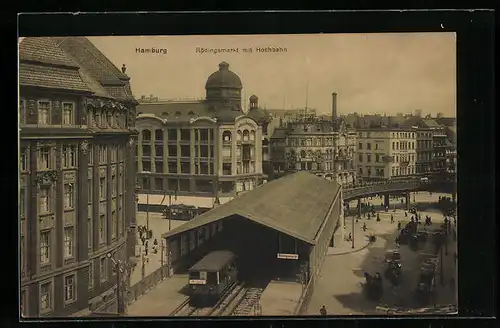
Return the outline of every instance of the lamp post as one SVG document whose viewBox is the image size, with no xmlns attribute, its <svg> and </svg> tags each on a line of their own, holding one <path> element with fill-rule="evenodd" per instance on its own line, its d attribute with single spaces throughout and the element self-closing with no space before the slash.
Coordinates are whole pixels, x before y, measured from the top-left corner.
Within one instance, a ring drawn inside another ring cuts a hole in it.
<svg viewBox="0 0 500 328">
<path fill-rule="evenodd" d="M 117 282 L 117 290 L 116 294 L 117 300 L 117 311 L 120 315 L 125 313 L 125 303 L 123 299 L 123 286 L 122 275 L 124 271 L 122 267 L 122 263 L 119 260 L 117 261 L 113 258 L 111 253 L 107 253 L 106 255 L 108 259 L 109 259 L 113 262 L 114 268 L 116 272 Z"/>
</svg>

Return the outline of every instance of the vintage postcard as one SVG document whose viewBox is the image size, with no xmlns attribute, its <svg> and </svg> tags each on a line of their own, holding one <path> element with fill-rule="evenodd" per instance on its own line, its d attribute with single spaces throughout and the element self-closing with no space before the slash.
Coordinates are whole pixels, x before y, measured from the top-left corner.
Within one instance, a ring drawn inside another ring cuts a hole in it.
<svg viewBox="0 0 500 328">
<path fill-rule="evenodd" d="M 394 33 L 390 34 L 351 34 L 51 37 L 25 37 L 19 39 L 19 103 L 20 313 L 23 318 L 126 316 L 131 317 L 288 316 L 457 314 L 456 118 L 456 37 L 454 33 Z"/>
</svg>

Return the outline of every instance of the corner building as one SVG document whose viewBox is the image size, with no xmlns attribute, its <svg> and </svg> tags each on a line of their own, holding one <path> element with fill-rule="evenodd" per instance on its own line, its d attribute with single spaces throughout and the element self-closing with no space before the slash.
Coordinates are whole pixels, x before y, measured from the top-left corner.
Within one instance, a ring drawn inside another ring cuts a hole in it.
<svg viewBox="0 0 500 328">
<path fill-rule="evenodd" d="M 137 127 L 140 132 L 137 145 L 137 168 L 140 192 L 150 194 L 163 194 L 167 192 L 176 192 L 180 195 L 193 195 L 210 197 L 225 196 L 230 197 L 253 189 L 262 182 L 264 176 L 262 170 L 262 127 L 266 128 L 269 121 L 268 116 L 258 105 L 258 99 L 255 95 L 250 98 L 250 108 L 247 113 L 243 112 L 241 104 L 241 91 L 243 87 L 239 76 L 229 70 L 229 63 L 221 62 L 218 70 L 209 76 L 205 85 L 206 99 L 199 101 L 164 101 L 142 102 L 138 105 Z"/>
<path fill-rule="evenodd" d="M 20 295 L 22 316 L 31 317 L 58 317 L 88 314 L 93 311 L 102 312 L 117 312 L 117 280 L 112 261 L 106 258 L 107 253 L 126 264 L 133 254 L 135 245 L 135 182 L 133 141 L 136 103 L 131 93 L 129 77 L 118 69 L 85 37 L 65 37 L 61 38 L 24 38 L 19 44 L 19 68 L 20 100 L 19 104 L 20 146 L 19 168 L 20 172 Z M 124 284 L 127 284 L 127 274 L 123 274 Z"/>
<path fill-rule="evenodd" d="M 358 129 L 358 136 L 357 159 L 356 165 L 358 169 L 358 176 L 366 181 L 395 179 L 407 177 L 416 174 L 416 165 L 417 157 L 416 144 L 417 138 L 415 130 L 407 129 L 375 128 L 373 129 Z"/>
</svg>

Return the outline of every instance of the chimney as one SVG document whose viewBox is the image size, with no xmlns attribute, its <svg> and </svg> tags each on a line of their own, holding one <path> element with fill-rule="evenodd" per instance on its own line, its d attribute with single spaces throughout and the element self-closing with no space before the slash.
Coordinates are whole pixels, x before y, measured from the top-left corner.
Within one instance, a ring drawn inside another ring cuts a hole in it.
<svg viewBox="0 0 500 328">
<path fill-rule="evenodd" d="M 335 93 L 332 93 L 332 121 L 335 121 L 337 118 L 337 93 L 333 92 Z"/>
</svg>

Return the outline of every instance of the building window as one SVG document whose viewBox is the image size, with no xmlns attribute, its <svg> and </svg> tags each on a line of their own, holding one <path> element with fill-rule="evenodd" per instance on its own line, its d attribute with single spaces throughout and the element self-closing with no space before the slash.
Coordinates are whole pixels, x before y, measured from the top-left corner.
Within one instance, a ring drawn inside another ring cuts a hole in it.
<svg viewBox="0 0 500 328">
<path fill-rule="evenodd" d="M 142 140 L 146 141 L 150 141 L 151 139 L 151 131 L 149 130 L 143 130 L 142 133 Z"/>
<path fill-rule="evenodd" d="M 26 114 L 25 106 L 25 102 L 24 100 L 20 100 L 19 107 L 19 118 L 20 124 L 25 124 Z"/>
<path fill-rule="evenodd" d="M 51 168 L 51 151 L 50 147 L 42 147 L 40 148 L 39 159 L 39 170 L 46 170 Z"/>
<path fill-rule="evenodd" d="M 367 149 L 370 150 L 371 148 L 371 144 L 369 143 L 367 143 Z"/>
<path fill-rule="evenodd" d="M 64 184 L 64 209 L 74 209 L 74 187 L 72 183 L 66 183 L 68 184 Z"/>
<path fill-rule="evenodd" d="M 161 178 L 155 178 L 155 190 L 162 191 L 163 189 L 163 179 Z"/>
<path fill-rule="evenodd" d="M 44 265 L 50 263 L 51 256 L 50 255 L 50 250 L 51 242 L 50 244 L 51 234 L 51 230 L 48 230 L 40 232 L 40 264 Z"/>
<path fill-rule="evenodd" d="M 92 260 L 90 260 L 90 264 L 88 268 L 88 290 L 92 290 L 94 286 L 94 274 L 93 276 L 94 269 L 94 265 Z"/>
<path fill-rule="evenodd" d="M 369 154 L 367 154 L 367 162 L 371 162 L 371 155 Z"/>
<path fill-rule="evenodd" d="M 62 158 L 63 168 L 76 167 L 77 157 L 76 159 L 77 153 L 77 149 L 75 145 L 65 145 L 67 146 L 63 146 Z"/>
<path fill-rule="evenodd" d="M 358 160 L 359 162 L 363 162 L 363 158 L 362 154 L 359 154 L 358 156 Z"/>
<path fill-rule="evenodd" d="M 21 235 L 20 238 L 20 263 L 21 275 L 24 276 L 25 264 L 25 253 L 24 255 L 25 249 L 24 245 L 25 239 L 23 235 Z M 23 233 L 22 231 L 21 233 Z"/>
<path fill-rule="evenodd" d="M 231 163 L 223 163 L 223 175 L 230 175 L 232 174 L 232 170 Z"/>
<path fill-rule="evenodd" d="M 376 142 L 375 146 L 375 150 L 378 150 L 379 148 L 379 146 Z"/>
<path fill-rule="evenodd" d="M 21 290 L 20 297 L 20 313 L 22 317 L 26 317 L 27 309 L 27 294 L 26 290 Z"/>
<path fill-rule="evenodd" d="M 70 274 L 72 275 L 65 276 L 64 279 L 64 300 L 65 304 L 71 303 L 75 301 L 76 299 L 76 278 L 75 274 Z"/>
<path fill-rule="evenodd" d="M 74 104 L 72 103 L 64 103 L 62 104 L 63 110 L 63 125 L 73 125 L 74 123 Z"/>
<path fill-rule="evenodd" d="M 106 230 L 106 218 L 105 214 L 100 214 L 99 221 L 99 240 L 101 244 L 105 242 L 106 240 L 106 234 L 105 236 Z"/>
<path fill-rule="evenodd" d="M 24 218 L 26 213 L 26 206 L 25 197 L 26 197 L 25 193 L 25 189 L 21 187 L 20 192 L 19 210 L 20 216 L 22 218 Z"/>
<path fill-rule="evenodd" d="M 93 228 L 92 215 L 89 211 L 87 223 L 87 227 L 88 231 L 87 230 L 88 240 L 88 250 L 91 252 L 93 248 Z M 92 210 L 92 207 L 93 206 L 89 205 L 89 210 Z"/>
<path fill-rule="evenodd" d="M 99 181 L 100 185 L 99 184 L 100 192 L 100 200 L 105 200 L 106 198 L 106 181 L 105 177 L 100 177 Z"/>
<path fill-rule="evenodd" d="M 99 163 L 102 164 L 106 164 L 107 160 L 107 149 L 106 145 L 99 145 L 98 147 Z"/>
<path fill-rule="evenodd" d="M 107 266 L 106 257 L 102 257 L 101 259 L 100 257 L 100 279 L 101 283 L 107 281 Z"/>
<path fill-rule="evenodd" d="M 364 145 L 360 142 L 358 145 L 358 149 L 363 149 L 362 145 Z"/>
<path fill-rule="evenodd" d="M 163 173 L 163 163 L 162 161 L 158 161 L 156 162 L 155 163 L 155 172 L 158 173 Z"/>
<path fill-rule="evenodd" d="M 51 311 L 52 309 L 52 282 L 46 282 L 41 284 L 40 289 L 40 312 L 42 313 L 46 313 Z"/>
<path fill-rule="evenodd" d="M 88 163 L 89 165 L 93 165 L 94 163 L 94 149 L 93 145 L 88 145 Z"/>
<path fill-rule="evenodd" d="M 148 161 L 143 161 L 143 170 L 141 171 L 146 172 L 151 172 L 151 163 L 148 159 Z"/>
<path fill-rule="evenodd" d="M 113 197 L 117 195 L 117 185 L 116 176 L 114 175 L 113 174 L 111 178 L 112 190 L 112 195 Z"/>
<path fill-rule="evenodd" d="M 42 125 L 46 125 L 50 124 L 50 109 L 51 103 L 48 101 L 38 101 L 38 124 Z"/>
<path fill-rule="evenodd" d="M 111 213 L 111 238 L 114 239 L 116 238 L 117 231 L 116 212 L 114 209 Z"/>
<path fill-rule="evenodd" d="M 65 227 L 64 230 L 64 256 L 65 258 L 69 258 L 73 257 L 74 237 L 74 228 L 75 227 L 71 226 L 69 227 Z"/>
<path fill-rule="evenodd" d="M 231 132 L 229 131 L 224 131 L 222 136 L 223 138 L 223 142 L 230 142 L 231 140 Z"/>
<path fill-rule="evenodd" d="M 380 160 L 380 155 L 378 154 L 374 155 L 376 156 L 375 161 L 375 162 L 379 162 Z"/>
<path fill-rule="evenodd" d="M 28 161 L 27 150 L 25 147 L 21 147 L 23 148 L 20 148 L 20 171 L 23 172 L 27 171 L 28 169 Z"/>
<path fill-rule="evenodd" d="M 40 189 L 40 213 L 44 214 L 52 212 L 52 202 L 51 187 L 49 186 L 41 186 Z"/>
</svg>

